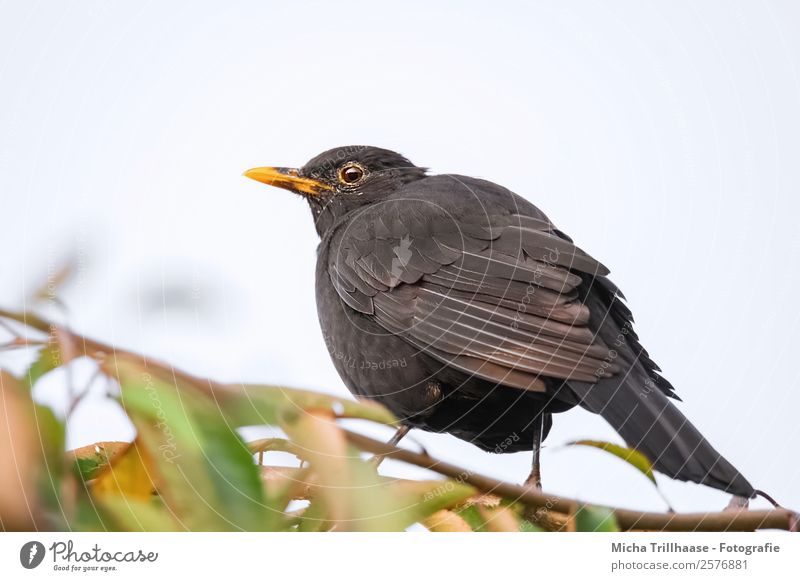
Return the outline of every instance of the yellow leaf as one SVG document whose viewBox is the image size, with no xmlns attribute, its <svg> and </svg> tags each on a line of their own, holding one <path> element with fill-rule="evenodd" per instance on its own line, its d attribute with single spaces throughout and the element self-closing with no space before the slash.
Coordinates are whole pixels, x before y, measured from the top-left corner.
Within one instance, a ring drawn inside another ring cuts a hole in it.
<svg viewBox="0 0 800 581">
<path fill-rule="evenodd" d="M 122 495 L 144 500 L 149 499 L 155 488 L 154 480 L 155 476 L 153 466 L 145 449 L 134 441 L 123 451 L 118 453 L 98 474 L 92 487 L 94 494 L 99 497 L 117 495 Z"/>
<path fill-rule="evenodd" d="M 520 532 L 520 521 L 518 517 L 512 510 L 505 506 L 499 505 L 494 507 L 490 507 L 485 505 L 478 505 L 478 510 L 485 521 L 484 530 L 491 532 Z"/>
<path fill-rule="evenodd" d="M 472 532 L 472 530 L 467 522 L 463 518 L 451 511 L 447 510 L 440 510 L 435 513 L 423 521 L 424 526 L 433 532 Z"/>
</svg>

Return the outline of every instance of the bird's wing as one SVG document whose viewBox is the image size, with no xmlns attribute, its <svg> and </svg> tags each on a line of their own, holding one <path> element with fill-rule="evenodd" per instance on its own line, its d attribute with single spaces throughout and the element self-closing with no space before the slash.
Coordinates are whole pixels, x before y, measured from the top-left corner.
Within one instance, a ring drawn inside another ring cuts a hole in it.
<svg viewBox="0 0 800 581">
<path fill-rule="evenodd" d="M 400 336 L 438 360 L 482 378 L 525 389 L 544 390 L 540 376 L 593 382 L 618 370 L 608 359 L 608 349 L 589 328 L 590 309 L 579 298 L 578 287 L 587 277 L 606 275 L 607 269 L 560 234 L 539 210 L 498 185 L 477 195 L 455 193 L 452 186 L 429 178 L 425 188 L 367 206 L 338 227 L 331 240 L 328 265 L 332 282 L 342 300 L 352 308 L 374 318 L 385 329 Z M 474 194 L 476 187 L 487 189 L 488 182 L 474 180 L 469 189 Z"/>
</svg>

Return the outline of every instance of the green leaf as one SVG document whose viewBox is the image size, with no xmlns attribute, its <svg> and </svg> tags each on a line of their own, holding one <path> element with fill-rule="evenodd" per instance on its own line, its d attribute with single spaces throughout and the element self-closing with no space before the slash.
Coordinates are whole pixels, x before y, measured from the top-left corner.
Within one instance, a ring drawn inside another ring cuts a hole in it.
<svg viewBox="0 0 800 581">
<path fill-rule="evenodd" d="M 637 450 L 604 441 L 588 440 L 580 440 L 566 444 L 569 446 L 585 446 L 597 448 L 609 453 L 625 461 L 647 477 L 655 487 L 658 493 L 664 501 L 669 509 L 673 510 L 667 498 L 663 494 L 658 486 L 653 470 L 652 464 L 648 458 L 642 453 Z"/>
<path fill-rule="evenodd" d="M 651 463 L 647 457 L 639 451 L 608 442 L 592 440 L 580 440 L 566 444 L 569 446 L 585 446 L 597 448 L 605 451 L 623 460 L 635 468 L 647 477 L 653 484 L 657 486 Z"/>
<path fill-rule="evenodd" d="M 299 520 L 298 529 L 299 532 L 317 532 L 329 530 L 332 524 L 326 517 L 327 511 L 324 502 L 320 500 L 312 500 L 309 505 L 304 511 Z"/>
<path fill-rule="evenodd" d="M 55 342 L 50 342 L 40 349 L 36 359 L 30 365 L 22 377 L 22 380 L 31 388 L 35 385 L 38 380 L 46 374 L 60 367 L 63 363 L 60 350 L 58 346 Z"/>
<path fill-rule="evenodd" d="M 575 526 L 577 531 L 586 532 L 615 532 L 620 530 L 612 511 L 606 507 L 582 506 L 574 515 Z"/>
<path fill-rule="evenodd" d="M 65 424 L 59 420 L 51 409 L 45 406 L 33 403 L 35 427 L 38 433 L 38 441 L 44 456 L 45 475 L 40 481 L 39 489 L 42 502 L 57 519 L 63 517 L 61 496 L 62 492 L 62 479 L 73 476 L 64 472 L 65 463 L 64 459 L 66 435 Z"/>
<path fill-rule="evenodd" d="M 486 524 L 483 516 L 478 509 L 476 505 L 470 504 L 453 511 L 466 521 L 472 530 L 478 532 L 484 530 Z"/>
<path fill-rule="evenodd" d="M 449 480 L 436 480 L 420 481 L 404 480 L 388 483 L 380 493 L 390 495 L 398 513 L 397 518 L 404 529 L 414 523 L 423 521 L 432 515 L 442 510 L 452 508 L 475 495 L 477 491 L 471 486 L 456 482 Z"/>
<path fill-rule="evenodd" d="M 256 425 L 279 425 L 284 422 L 288 421 L 307 410 L 317 410 L 329 413 L 336 418 L 350 418 L 363 419 L 385 424 L 395 424 L 397 419 L 384 407 L 372 401 L 356 401 L 303 390 L 274 386 L 246 385 L 227 385 L 224 392 L 220 393 L 220 403 L 227 417 L 237 426 Z"/>
<path fill-rule="evenodd" d="M 105 516 L 104 523 L 114 530 L 130 532 L 170 532 L 183 530 L 170 513 L 167 507 L 161 498 L 157 496 L 144 500 L 139 500 L 126 496 L 107 496 L 97 501 Z"/>
<path fill-rule="evenodd" d="M 79 476 L 82 481 L 88 481 L 96 477 L 98 471 L 105 466 L 118 454 L 127 448 L 130 444 L 127 442 L 98 442 L 98 443 L 82 447 L 71 451 L 70 453 L 75 460 L 75 467 Z"/>
<path fill-rule="evenodd" d="M 543 529 L 535 525 L 526 519 L 522 518 L 520 521 L 520 532 L 543 532 Z"/>
<path fill-rule="evenodd" d="M 136 358 L 117 355 L 112 363 L 103 364 L 105 372 L 117 378 L 121 387 L 121 402 L 137 430 L 137 441 L 152 461 L 152 479 L 169 510 L 174 512 L 182 527 L 192 530 L 270 530 L 278 526 L 277 517 L 279 513 L 267 504 L 258 469 L 248 448 L 210 394 L 176 375 L 173 381 L 164 381 L 164 368 L 145 364 Z"/>
</svg>

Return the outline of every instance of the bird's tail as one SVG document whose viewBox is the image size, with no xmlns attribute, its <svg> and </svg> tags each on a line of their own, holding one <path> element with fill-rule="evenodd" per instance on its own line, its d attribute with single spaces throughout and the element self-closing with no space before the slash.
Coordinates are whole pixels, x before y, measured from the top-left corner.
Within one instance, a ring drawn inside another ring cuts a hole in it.
<svg viewBox="0 0 800 581">
<path fill-rule="evenodd" d="M 641 346 L 632 327 L 632 317 L 617 288 L 606 279 L 597 278 L 594 283 L 596 287 L 586 297 L 587 302 L 597 302 L 589 309 L 602 314 L 594 326 L 599 337 L 605 344 L 611 346 L 609 354 L 621 371 L 613 376 L 602 378 L 595 384 L 570 381 L 568 385 L 582 407 L 600 415 L 620 434 L 630 448 L 637 449 L 650 459 L 655 469 L 675 479 L 703 484 L 743 497 L 752 498 L 756 492 L 744 476 L 713 447 L 672 402 L 670 398 L 679 399 L 674 395 L 672 386 L 659 374 L 660 370 Z"/>
<path fill-rule="evenodd" d="M 655 469 L 675 479 L 703 484 L 737 495 L 749 498 L 755 496 L 753 487 L 704 437 L 663 393 L 657 389 L 647 392 L 641 377 L 632 372 L 629 377 L 617 382 L 607 379 L 595 384 L 570 382 L 570 388 L 578 397 L 580 406 L 600 415 L 609 422 L 631 448 L 637 449 L 650 459 Z"/>
</svg>

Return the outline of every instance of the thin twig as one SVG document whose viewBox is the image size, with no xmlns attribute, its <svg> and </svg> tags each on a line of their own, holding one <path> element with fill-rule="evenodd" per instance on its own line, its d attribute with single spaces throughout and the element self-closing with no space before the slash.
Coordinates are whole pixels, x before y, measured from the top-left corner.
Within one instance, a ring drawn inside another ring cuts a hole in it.
<svg viewBox="0 0 800 581">
<path fill-rule="evenodd" d="M 102 371 L 99 367 L 94 370 L 88 381 L 84 385 L 81 391 L 71 395 L 68 409 L 66 415 L 68 419 L 72 414 L 78 405 L 84 398 L 88 394 L 91 387 L 97 379 L 103 375 Z"/>
<path fill-rule="evenodd" d="M 158 373 L 160 367 L 163 371 L 162 375 L 171 374 L 174 378 L 179 378 L 206 392 L 213 392 L 218 389 L 222 394 L 227 389 L 224 385 L 211 380 L 202 378 L 186 373 L 156 359 L 111 345 L 73 332 L 50 322 L 30 312 L 16 312 L 0 309 L 0 317 L 17 321 L 29 327 L 50 334 L 55 326 L 60 328 L 71 336 L 77 345 L 77 351 L 75 357 L 85 356 L 97 360 L 109 355 L 130 357 L 143 362 L 145 365 L 152 364 L 153 373 Z"/>
<path fill-rule="evenodd" d="M 47 344 L 42 341 L 29 340 L 22 337 L 16 337 L 11 341 L 0 345 L 0 351 L 8 351 L 16 349 L 26 348 L 33 347 L 40 347 Z"/>
<path fill-rule="evenodd" d="M 10 325 L 6 322 L 2 320 L 0 320 L 0 326 L 13 336 L 16 339 L 20 339 L 22 338 L 20 334 Z"/>
</svg>

